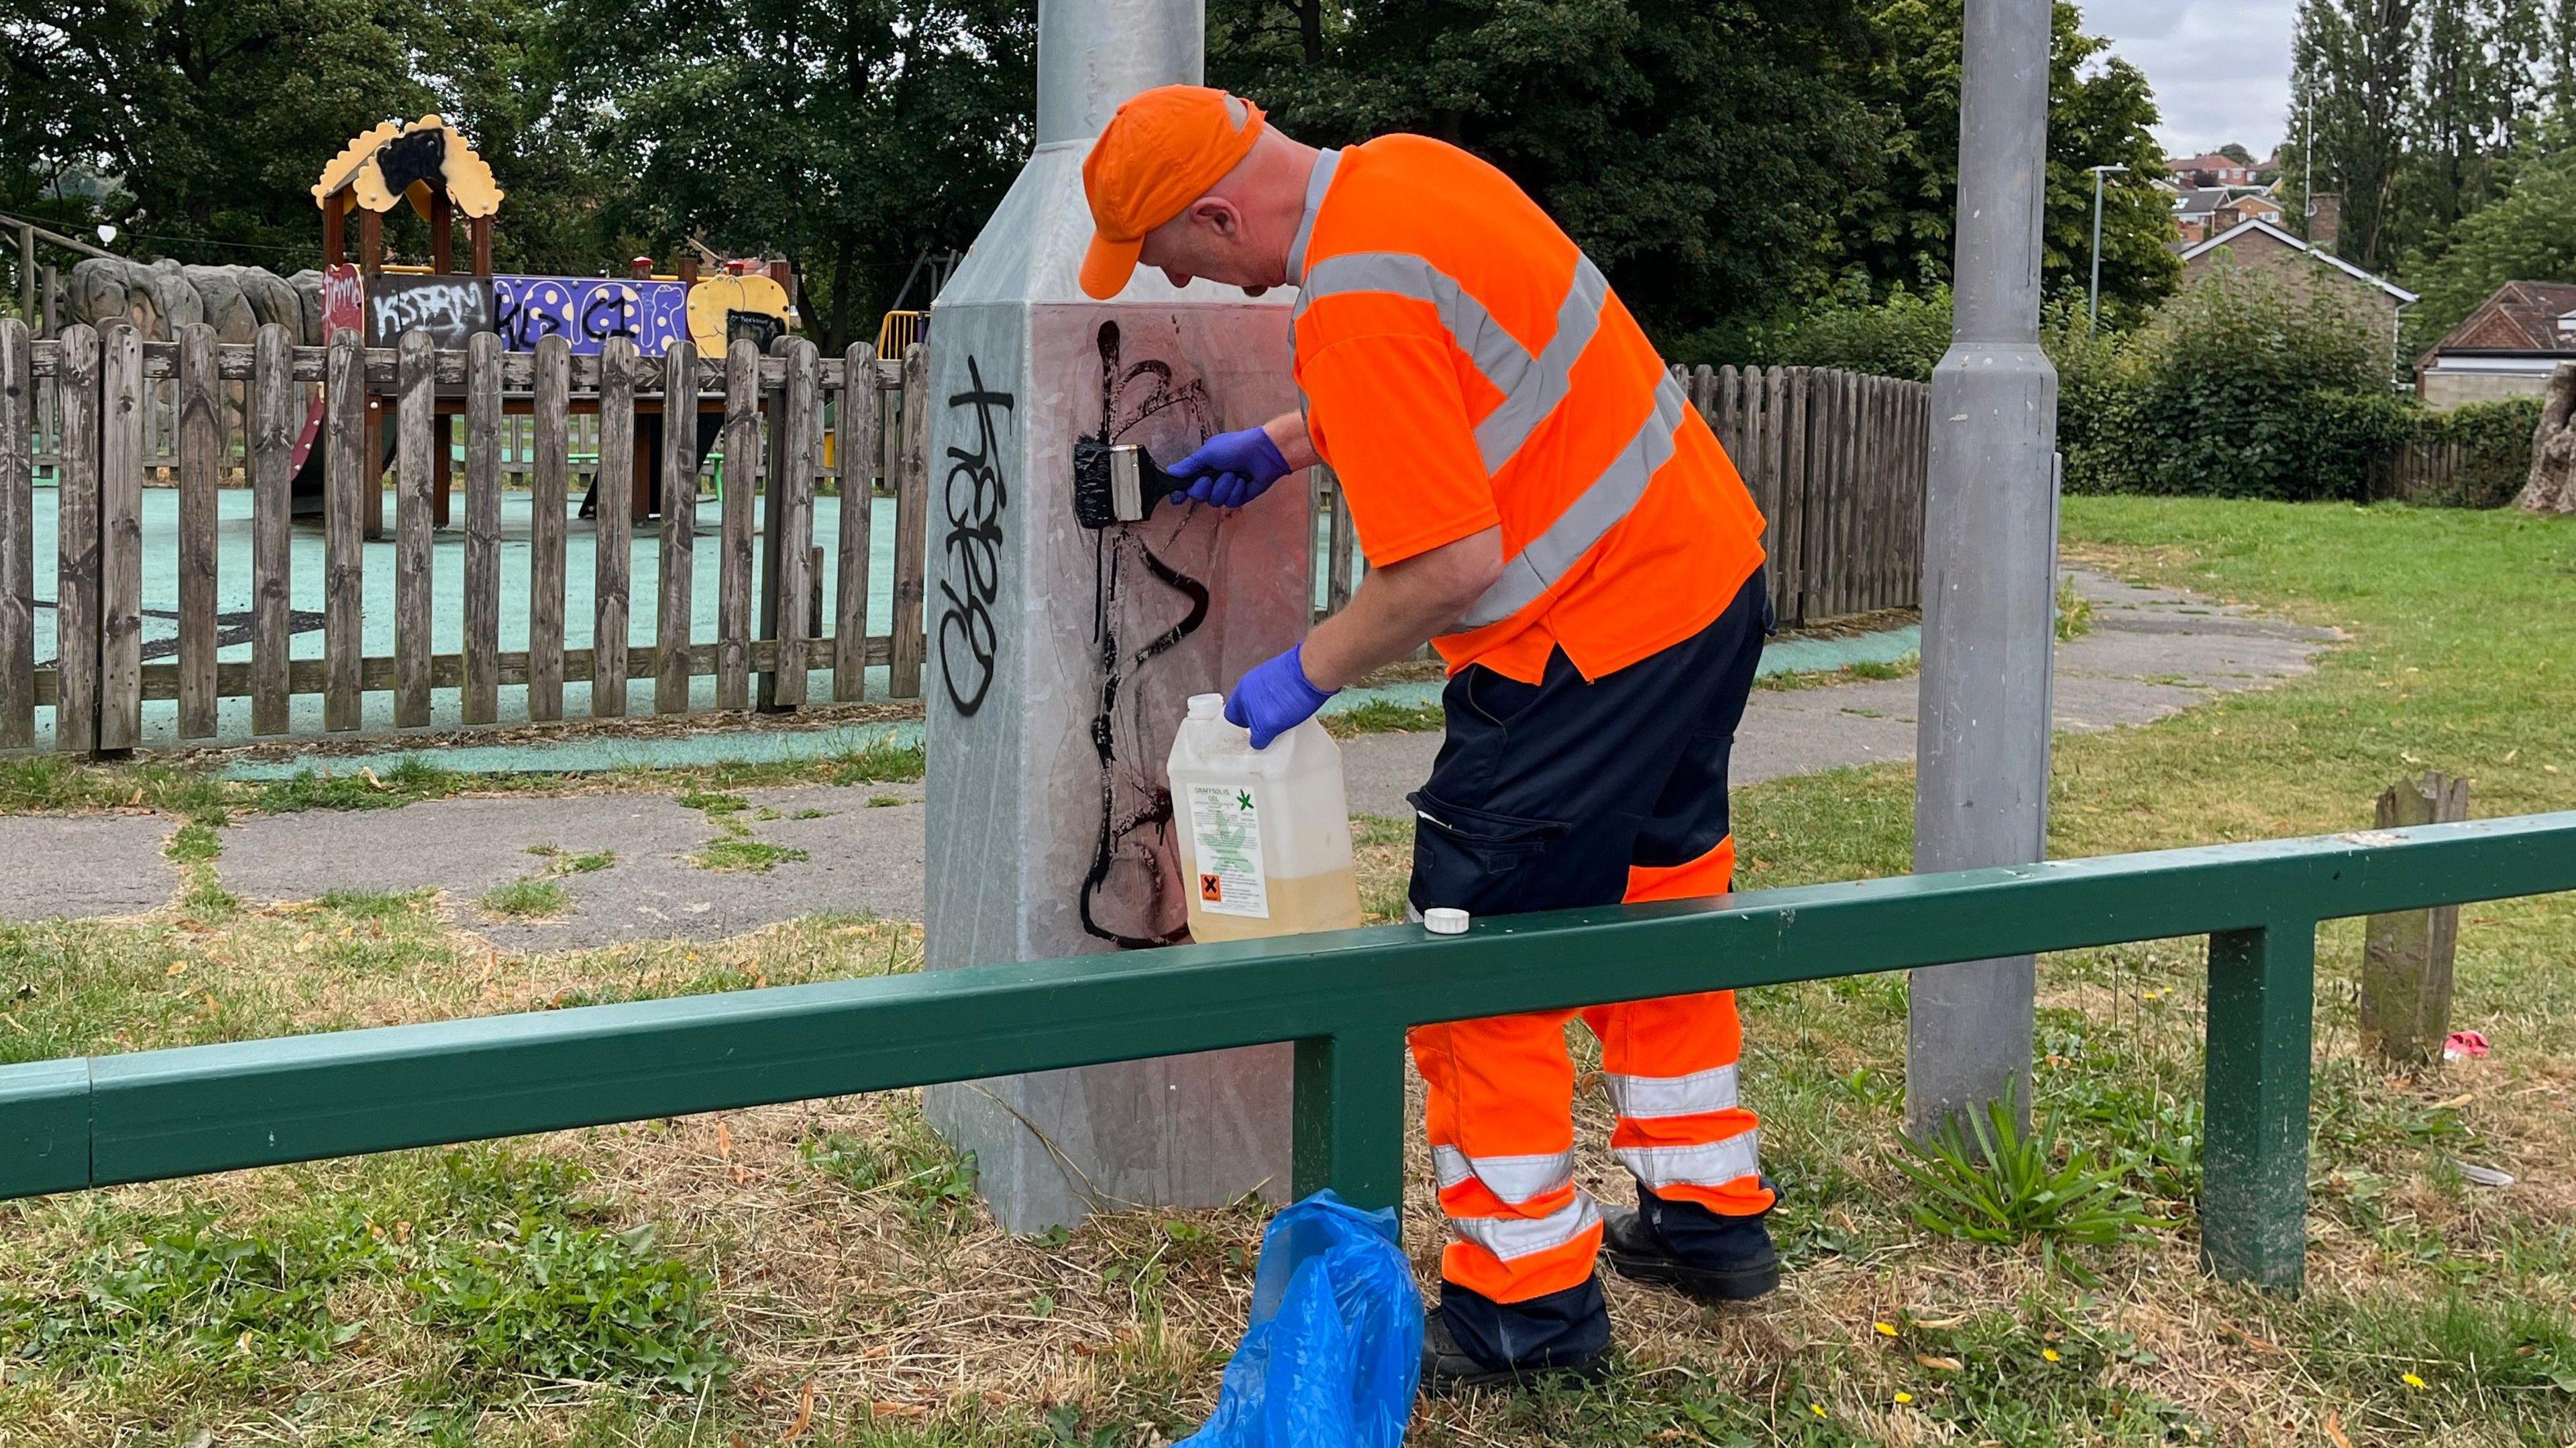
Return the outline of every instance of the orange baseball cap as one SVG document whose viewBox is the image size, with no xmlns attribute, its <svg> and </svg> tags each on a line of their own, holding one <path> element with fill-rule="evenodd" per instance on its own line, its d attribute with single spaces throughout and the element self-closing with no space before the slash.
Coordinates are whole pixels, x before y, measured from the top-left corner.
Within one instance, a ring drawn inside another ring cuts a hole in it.
<svg viewBox="0 0 2576 1448">
<path fill-rule="evenodd" d="M 1142 92 L 1119 107 L 1088 153 L 1083 168 L 1085 191 L 1096 225 L 1078 276 L 1085 292 L 1098 300 L 1113 297 L 1125 286 L 1137 262 L 1143 236 L 1172 219 L 1232 170 L 1250 150 L 1265 127 L 1264 114 L 1256 105 L 1218 89 L 1169 84 Z"/>
</svg>

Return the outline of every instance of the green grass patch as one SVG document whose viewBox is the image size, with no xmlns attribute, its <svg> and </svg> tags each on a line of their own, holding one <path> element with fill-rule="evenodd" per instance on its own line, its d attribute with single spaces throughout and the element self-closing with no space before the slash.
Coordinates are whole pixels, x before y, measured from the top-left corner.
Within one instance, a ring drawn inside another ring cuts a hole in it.
<svg viewBox="0 0 2576 1448">
<path fill-rule="evenodd" d="M 650 1226 L 626 1226 L 580 1191 L 586 1174 L 573 1164 L 505 1147 L 474 1147 L 439 1153 L 409 1153 L 302 1173 L 301 1190 L 269 1195 L 245 1211 L 198 1203 L 163 1212 L 135 1211 L 98 1196 L 74 1204 L 76 1248 L 0 1286 L 0 1340 L 11 1344 L 8 1393 L 41 1384 L 123 1402 L 250 1407 L 275 1373 L 357 1365 L 389 1350 L 429 1375 L 415 1383 L 454 1407 L 508 1406 L 553 1383 L 577 1382 L 680 1397 L 696 1392 L 732 1366 L 712 1327 L 705 1273 L 659 1247 Z"/>
<path fill-rule="evenodd" d="M 479 897 L 478 904 L 489 914 L 507 919 L 528 920 L 549 918 L 566 913 L 573 905 L 568 891 L 556 880 L 542 876 L 523 878 L 492 888 Z"/>
<path fill-rule="evenodd" d="M 767 873 L 779 864 L 810 860 L 810 853 L 800 848 L 780 846 L 738 835 L 728 835 L 711 841 L 690 857 L 692 864 L 701 869 L 720 872 Z"/>
<path fill-rule="evenodd" d="M 837 1130 L 810 1137 L 799 1146 L 799 1155 L 810 1169 L 855 1194 L 881 1196 L 893 1202 L 914 1226 L 954 1231 L 971 1219 L 975 1204 L 976 1165 L 973 1155 L 954 1152 L 913 1110 L 898 1114 L 893 1132 L 883 1140 L 871 1140 Z"/>
<path fill-rule="evenodd" d="M 2089 634 L 2093 627 L 2093 602 L 2079 591 L 2071 577 L 2061 575 L 2055 598 L 2054 629 L 2057 642 L 2068 642 Z"/>
<path fill-rule="evenodd" d="M 202 822 L 192 820 L 179 828 L 165 845 L 164 855 L 180 866 L 209 864 L 221 855 L 223 846 L 220 836 L 215 829 Z"/>
<path fill-rule="evenodd" d="M 1407 703 L 1370 698 L 1347 709 L 1320 715 L 1328 731 L 1337 739 L 1346 739 L 1373 732 L 1438 732 L 1446 727 L 1442 706 L 1436 703 Z"/>
<path fill-rule="evenodd" d="M 1791 692 L 1852 683 L 1915 677 L 1920 671 L 1919 654 L 1909 653 L 1891 661 L 1860 661 L 1829 670 L 1781 671 L 1757 676 L 1755 688 L 1772 692 Z"/>
</svg>

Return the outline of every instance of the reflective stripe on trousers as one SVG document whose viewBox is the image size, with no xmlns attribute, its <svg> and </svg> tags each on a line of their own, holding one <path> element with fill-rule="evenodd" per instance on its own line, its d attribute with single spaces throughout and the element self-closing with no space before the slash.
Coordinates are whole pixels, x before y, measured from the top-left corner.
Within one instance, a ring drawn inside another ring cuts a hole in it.
<svg viewBox="0 0 2576 1448">
<path fill-rule="evenodd" d="M 1734 1109 L 1738 1104 L 1738 1066 L 1729 1064 L 1703 1071 L 1672 1077 L 1639 1076 L 1605 1072 L 1605 1083 L 1617 1114 L 1624 1119 L 1670 1118 Z"/>
<path fill-rule="evenodd" d="M 1540 423 L 1563 401 L 1570 389 L 1572 369 L 1596 334 L 1609 291 L 1605 277 L 1579 252 L 1554 332 L 1537 353 L 1531 353 L 1453 278 L 1420 256 L 1391 252 L 1361 252 L 1331 256 L 1304 270 L 1296 316 L 1319 297 L 1352 292 L 1381 292 L 1430 303 L 1455 344 L 1504 399 L 1476 428 L 1479 453 L 1489 476 L 1501 472 Z M 1506 562 L 1504 575 L 1458 620 L 1457 631 L 1470 631 L 1504 620 L 1544 596 L 1585 554 L 1628 515 L 1675 451 L 1674 435 L 1687 412 L 1687 396 L 1667 373 L 1659 379 L 1647 417 L 1621 452 L 1544 528 Z"/>
</svg>

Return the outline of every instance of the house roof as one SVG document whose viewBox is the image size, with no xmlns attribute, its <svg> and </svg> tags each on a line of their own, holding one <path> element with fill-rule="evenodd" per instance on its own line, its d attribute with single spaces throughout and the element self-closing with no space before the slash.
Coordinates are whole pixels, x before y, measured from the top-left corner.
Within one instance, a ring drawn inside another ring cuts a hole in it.
<svg viewBox="0 0 2576 1448">
<path fill-rule="evenodd" d="M 2576 285 L 2526 281 L 2509 281 L 2436 344 L 2434 353 L 2576 354 L 2576 331 L 2561 329 L 2560 319 L 2576 316 Z"/>
<path fill-rule="evenodd" d="M 2167 169 L 2178 173 L 2196 171 L 2215 171 L 2231 169 L 2255 170 L 2253 163 L 2243 162 L 2220 152 L 2208 152 L 2185 158 L 2167 158 Z"/>
<path fill-rule="evenodd" d="M 2234 241 L 2257 234 L 2312 256 L 2317 260 L 2380 290 L 2404 304 L 2412 304 L 2419 299 L 2417 295 L 2330 254 L 2310 247 L 2307 243 L 2261 218 L 2248 218 L 2227 231 L 2191 246 L 2181 253 L 2181 259 L 2186 263 Z"/>
<path fill-rule="evenodd" d="M 2188 218 L 2208 215 L 2220 207 L 2248 197 L 2261 197 L 2268 201 L 2272 199 L 2267 188 L 2246 185 L 2179 188 L 2173 207 L 2179 216 Z M 2278 209 L 2277 200 L 2272 204 Z"/>
</svg>

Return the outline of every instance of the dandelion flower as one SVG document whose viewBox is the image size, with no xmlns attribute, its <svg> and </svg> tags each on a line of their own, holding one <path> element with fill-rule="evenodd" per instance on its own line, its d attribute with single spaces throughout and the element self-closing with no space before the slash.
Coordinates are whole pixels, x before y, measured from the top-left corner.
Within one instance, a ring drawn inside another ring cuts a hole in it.
<svg viewBox="0 0 2576 1448">
<path fill-rule="evenodd" d="M 2411 1372 L 2404 1373 L 2401 1379 L 2409 1388 L 2421 1390 L 2428 1386 L 2424 1379 Z"/>
<path fill-rule="evenodd" d="M 2042 1357 L 2047 1361 L 2053 1363 L 2062 1361 L 2061 1355 L 2054 1348 L 2043 1348 Z"/>
<path fill-rule="evenodd" d="M 1821 1403 L 1810 1403 L 1811 1412 L 1818 1418 L 1824 1418 L 1828 1416 L 1827 1411 Z"/>
<path fill-rule="evenodd" d="M 1897 1329 L 1891 1324 L 1884 1321 L 1877 1321 L 1873 1325 L 1876 1332 L 1880 1335 L 1891 1338 L 1898 1336 Z"/>
<path fill-rule="evenodd" d="M 1909 1404 L 1914 1401 L 1913 1395 L 1907 1392 L 1899 1391 L 1894 1394 L 1894 1402 L 1900 1405 Z"/>
</svg>

